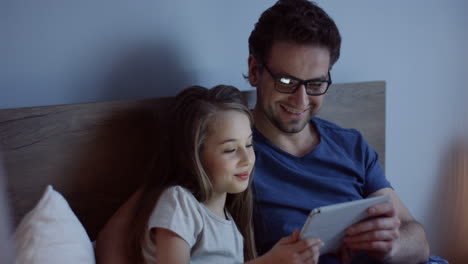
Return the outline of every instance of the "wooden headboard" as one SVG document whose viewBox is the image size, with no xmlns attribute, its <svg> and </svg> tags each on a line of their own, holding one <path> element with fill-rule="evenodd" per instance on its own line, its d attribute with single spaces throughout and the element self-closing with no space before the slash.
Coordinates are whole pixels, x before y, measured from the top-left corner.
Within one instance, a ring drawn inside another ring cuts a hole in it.
<svg viewBox="0 0 468 264">
<path fill-rule="evenodd" d="M 165 110 L 171 102 L 172 97 L 137 100 L 91 103 L 8 109 L 0 109 L 0 142 L 7 174 L 7 194 L 11 203 L 14 225 L 16 226 L 23 216 L 34 207 L 49 183 L 65 197 L 93 240 L 112 213 L 138 188 L 145 174 L 151 173 L 151 165 L 158 152 L 158 135 L 165 132 Z M 345 127 L 358 128 L 379 154 L 383 166 L 385 158 L 385 82 L 366 82 L 364 83 L 335 84 L 330 88 L 319 116 Z M 244 91 L 252 107 L 255 100 L 255 91 Z"/>
</svg>

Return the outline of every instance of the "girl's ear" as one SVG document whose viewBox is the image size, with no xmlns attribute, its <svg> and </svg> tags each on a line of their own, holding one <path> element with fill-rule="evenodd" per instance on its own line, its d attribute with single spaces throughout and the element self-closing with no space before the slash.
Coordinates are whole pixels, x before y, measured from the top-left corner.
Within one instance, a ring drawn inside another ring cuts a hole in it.
<svg viewBox="0 0 468 264">
<path fill-rule="evenodd" d="M 250 83 L 252 87 L 257 87 L 258 82 L 259 78 L 259 72 L 258 63 L 254 56 L 250 55 L 249 54 L 248 61 L 248 75 L 249 83 Z"/>
</svg>

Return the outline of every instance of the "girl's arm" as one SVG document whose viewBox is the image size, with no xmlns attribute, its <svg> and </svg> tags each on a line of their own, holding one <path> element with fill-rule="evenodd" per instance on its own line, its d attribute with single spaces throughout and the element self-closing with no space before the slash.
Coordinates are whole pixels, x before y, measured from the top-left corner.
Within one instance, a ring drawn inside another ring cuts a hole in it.
<svg viewBox="0 0 468 264">
<path fill-rule="evenodd" d="M 246 263 L 247 264 L 292 264 L 301 263 L 314 264 L 318 263 L 319 255 L 319 249 L 323 246 L 323 242 L 316 238 L 312 238 L 301 240 L 299 238 L 299 233 L 296 229 L 292 234 L 279 240 L 272 249 L 260 257 Z"/>
<path fill-rule="evenodd" d="M 293 234 L 280 240 L 271 250 L 264 255 L 245 264 L 273 264 L 308 263 L 313 264 L 318 263 L 319 249 L 323 244 L 319 239 L 314 238 L 303 240 L 299 240 L 299 232 L 296 230 Z M 177 234 L 167 229 L 161 228 L 153 228 L 151 231 L 151 236 L 155 239 L 155 243 L 157 248 L 157 254 L 156 254 L 158 263 L 167 264 L 187 264 L 190 260 L 190 247 L 188 243 Z"/>
<path fill-rule="evenodd" d="M 190 259 L 190 247 L 188 243 L 177 234 L 167 229 L 161 228 L 152 228 L 151 231 L 151 237 L 153 237 L 157 248 L 157 264 L 185 264 L 189 263 Z"/>
</svg>

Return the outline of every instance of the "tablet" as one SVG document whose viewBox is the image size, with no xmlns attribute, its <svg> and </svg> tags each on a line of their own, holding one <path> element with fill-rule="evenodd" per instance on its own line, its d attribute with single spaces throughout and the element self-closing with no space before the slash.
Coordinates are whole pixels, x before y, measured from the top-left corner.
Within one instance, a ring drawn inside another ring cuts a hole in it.
<svg viewBox="0 0 468 264">
<path fill-rule="evenodd" d="M 324 242 L 324 246 L 320 250 L 320 254 L 330 253 L 335 251 L 340 247 L 342 238 L 344 237 L 346 229 L 351 225 L 364 219 L 368 216 L 367 210 L 370 206 L 387 201 L 389 200 L 389 196 L 378 196 L 376 197 L 368 198 L 354 201 L 335 204 L 317 208 L 311 211 L 301 231 L 300 236 L 302 238 L 314 237 L 319 238 Z"/>
</svg>

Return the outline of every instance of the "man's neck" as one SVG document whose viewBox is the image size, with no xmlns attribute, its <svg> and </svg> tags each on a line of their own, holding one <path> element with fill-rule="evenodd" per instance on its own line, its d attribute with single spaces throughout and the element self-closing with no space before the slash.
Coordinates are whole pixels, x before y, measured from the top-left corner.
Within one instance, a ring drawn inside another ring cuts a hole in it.
<svg viewBox="0 0 468 264">
<path fill-rule="evenodd" d="M 287 133 L 280 130 L 267 119 L 263 114 L 253 111 L 255 121 L 255 125 L 256 129 L 260 132 L 269 140 L 275 145 L 284 151 L 298 157 L 302 157 L 314 149 L 318 144 L 320 140 L 319 135 L 315 126 L 312 122 L 308 122 L 306 126 L 300 132 L 296 133 Z"/>
</svg>

